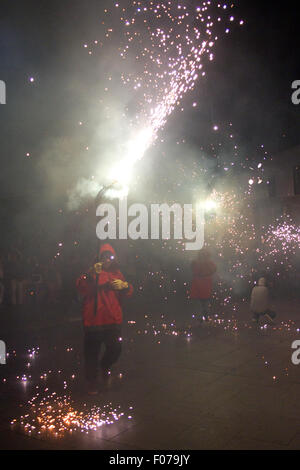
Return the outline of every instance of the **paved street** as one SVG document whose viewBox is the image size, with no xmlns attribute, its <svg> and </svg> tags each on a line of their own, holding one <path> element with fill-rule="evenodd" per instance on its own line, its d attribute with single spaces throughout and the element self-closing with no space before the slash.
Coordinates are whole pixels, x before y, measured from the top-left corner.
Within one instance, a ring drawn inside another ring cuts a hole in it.
<svg viewBox="0 0 300 470">
<path fill-rule="evenodd" d="M 123 336 L 123 351 L 121 359 L 112 371 L 111 381 L 105 390 L 99 383 L 100 394 L 90 398 L 86 393 L 83 377 L 82 350 L 82 332 L 78 306 L 71 311 L 57 308 L 52 312 L 12 312 L 1 310 L 1 339 L 6 340 L 8 356 L 6 366 L 0 366 L 1 385 L 0 436 L 1 449 L 97 449 L 122 450 L 169 449 L 300 449 L 300 366 L 294 366 L 291 361 L 291 343 L 300 337 L 297 331 L 300 327 L 299 310 L 295 301 L 286 306 L 277 302 L 276 309 L 279 315 L 275 326 L 253 326 L 246 305 L 241 305 L 233 318 L 229 313 L 222 320 L 215 318 L 208 324 L 198 326 L 187 306 L 175 305 L 164 310 L 164 318 L 158 307 L 149 305 L 130 314 L 126 312 Z"/>
</svg>

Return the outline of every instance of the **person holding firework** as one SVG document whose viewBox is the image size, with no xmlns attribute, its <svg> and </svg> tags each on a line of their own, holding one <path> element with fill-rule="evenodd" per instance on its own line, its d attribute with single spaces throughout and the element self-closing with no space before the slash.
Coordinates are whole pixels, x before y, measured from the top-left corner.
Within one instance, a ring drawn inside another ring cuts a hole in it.
<svg viewBox="0 0 300 470">
<path fill-rule="evenodd" d="M 100 262 L 96 264 L 90 269 L 89 273 L 82 275 L 77 281 L 77 288 L 80 294 L 83 298 L 83 303 L 82 314 L 85 333 L 84 348 L 86 377 L 89 385 L 89 394 L 98 394 L 97 386 L 98 358 L 102 344 L 106 347 L 100 363 L 103 380 L 107 380 L 111 366 L 119 359 L 121 352 L 121 329 L 123 313 L 122 310 L 122 299 L 131 297 L 133 292 L 133 287 L 125 281 L 123 274 L 120 272 L 114 249 L 108 244 L 104 244 L 100 250 Z"/>
</svg>

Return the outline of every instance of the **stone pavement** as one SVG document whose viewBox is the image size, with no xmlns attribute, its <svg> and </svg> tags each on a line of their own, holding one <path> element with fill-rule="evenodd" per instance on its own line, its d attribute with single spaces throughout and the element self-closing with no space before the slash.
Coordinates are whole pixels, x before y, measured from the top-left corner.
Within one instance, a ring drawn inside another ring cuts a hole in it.
<svg viewBox="0 0 300 470">
<path fill-rule="evenodd" d="M 43 326 L 34 315 L 26 317 L 26 312 L 14 313 L 1 324 L 0 337 L 6 341 L 9 354 L 7 366 L 0 366 L 0 449 L 67 449 L 150 450 L 252 449 L 300 449 L 300 367 L 291 363 L 291 343 L 299 338 L 300 319 L 298 302 L 276 304 L 279 317 L 275 326 L 252 326 L 246 306 L 241 305 L 235 316 L 228 315 L 223 319 L 215 318 L 208 324 L 199 326 L 184 310 L 184 306 L 174 306 L 171 314 L 161 317 L 157 308 L 148 306 L 146 312 L 127 315 L 123 336 L 123 356 L 113 370 L 110 386 L 95 397 L 87 397 L 82 370 L 82 332 L 78 314 L 66 317 L 62 311 L 52 325 Z M 67 394 L 75 410 L 85 410 L 86 421 L 93 405 L 105 410 L 105 405 L 124 413 L 118 420 L 88 433 L 76 430 L 56 437 L 44 431 L 33 413 L 34 407 L 25 404 L 39 393 L 33 403 L 37 406 L 40 400 L 54 392 L 58 395 Z M 20 427 L 19 416 L 29 413 L 23 424 L 37 424 L 36 429 Z"/>
</svg>

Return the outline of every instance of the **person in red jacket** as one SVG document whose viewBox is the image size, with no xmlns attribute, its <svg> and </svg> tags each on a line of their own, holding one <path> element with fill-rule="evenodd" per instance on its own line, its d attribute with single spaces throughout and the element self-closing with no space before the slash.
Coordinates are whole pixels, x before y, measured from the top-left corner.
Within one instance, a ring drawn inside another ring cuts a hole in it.
<svg viewBox="0 0 300 470">
<path fill-rule="evenodd" d="M 89 384 L 89 394 L 97 394 L 97 377 L 98 357 L 103 343 L 105 346 L 105 351 L 100 363 L 104 380 L 108 378 L 110 368 L 118 359 L 121 353 L 121 338 L 122 312 L 121 302 L 124 297 L 130 297 L 133 292 L 133 287 L 125 281 L 123 274 L 119 271 L 115 250 L 108 244 L 104 244 L 100 250 L 100 262 L 90 269 L 89 273 L 81 276 L 77 281 L 77 288 L 80 294 L 83 298 L 83 303 L 82 314 L 85 333 L 84 348 L 86 376 Z M 97 299 L 96 296 L 96 284 L 97 286 Z"/>
<path fill-rule="evenodd" d="M 213 282 L 213 276 L 216 272 L 217 269 L 215 264 L 210 260 L 210 254 L 207 249 L 202 249 L 199 253 L 197 258 L 192 264 L 193 279 L 191 291 L 191 299 L 197 300 L 200 305 L 201 314 L 203 319 L 206 320 L 208 319 L 209 304 L 212 296 Z"/>
</svg>

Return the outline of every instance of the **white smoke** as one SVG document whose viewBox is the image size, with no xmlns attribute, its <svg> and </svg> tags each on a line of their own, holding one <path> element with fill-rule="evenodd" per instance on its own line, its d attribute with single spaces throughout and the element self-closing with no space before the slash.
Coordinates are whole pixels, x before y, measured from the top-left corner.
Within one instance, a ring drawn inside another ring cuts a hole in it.
<svg viewBox="0 0 300 470">
<path fill-rule="evenodd" d="M 78 209 L 83 200 L 89 198 L 95 198 L 103 186 L 99 186 L 99 183 L 94 180 L 89 180 L 85 178 L 81 178 L 73 189 L 68 191 L 68 203 L 67 205 L 68 209 L 72 211 Z"/>
</svg>

